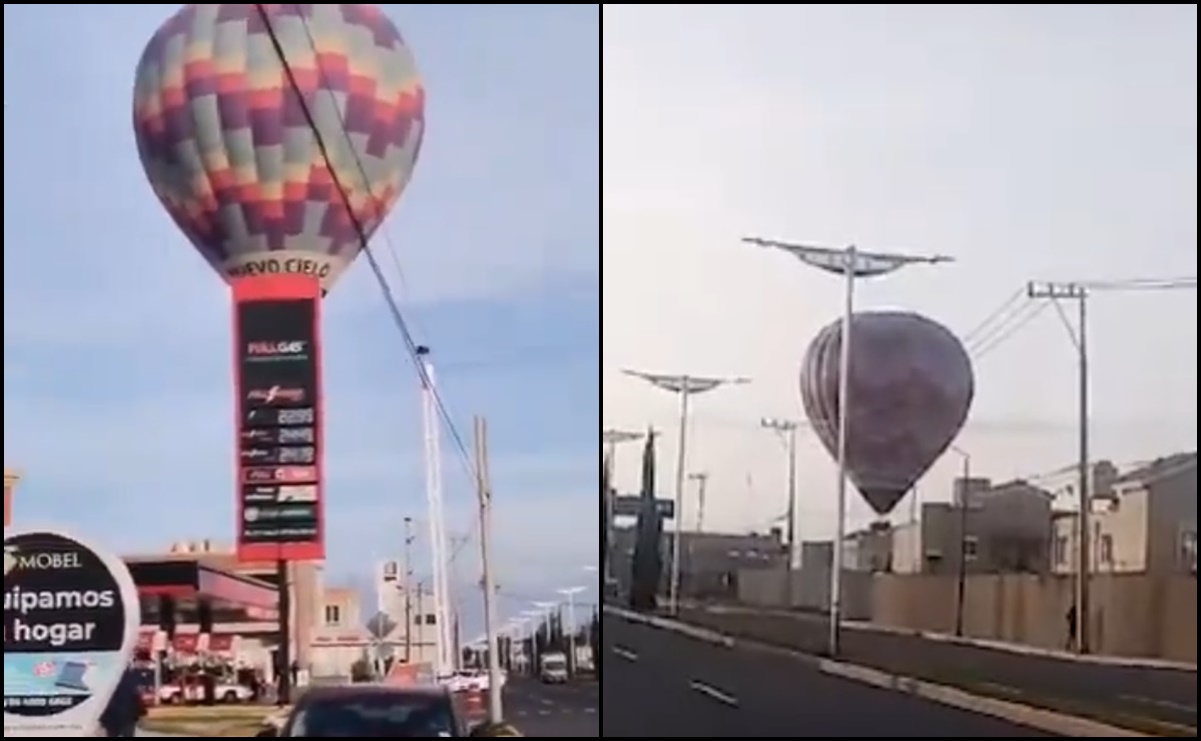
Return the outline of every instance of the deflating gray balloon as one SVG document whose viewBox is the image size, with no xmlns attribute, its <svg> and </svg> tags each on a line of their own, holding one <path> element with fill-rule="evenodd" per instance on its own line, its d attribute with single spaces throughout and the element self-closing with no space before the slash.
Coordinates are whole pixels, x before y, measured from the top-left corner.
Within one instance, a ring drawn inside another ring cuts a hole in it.
<svg viewBox="0 0 1201 741">
<path fill-rule="evenodd" d="M 848 476 L 877 515 L 888 514 L 954 440 L 967 418 L 975 391 L 971 361 L 961 343 L 948 329 L 926 317 L 911 312 L 867 312 L 852 317 L 847 458 Z M 820 439 L 831 455 L 837 456 L 839 413 L 839 382 L 842 329 L 841 319 L 824 328 L 810 345 L 801 369 L 801 393 L 805 410 Z"/>
</svg>

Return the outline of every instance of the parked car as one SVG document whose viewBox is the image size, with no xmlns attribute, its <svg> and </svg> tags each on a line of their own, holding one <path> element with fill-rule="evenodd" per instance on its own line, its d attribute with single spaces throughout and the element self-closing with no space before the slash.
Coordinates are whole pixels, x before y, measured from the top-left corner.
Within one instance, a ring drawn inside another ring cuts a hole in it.
<svg viewBox="0 0 1201 741">
<path fill-rule="evenodd" d="M 185 686 L 172 683 L 162 685 L 159 689 L 159 701 L 164 704 L 181 704 L 202 702 L 204 698 L 204 690 L 202 684 L 189 684 Z M 214 688 L 214 697 L 216 701 L 228 704 L 249 702 L 253 697 L 253 691 L 248 687 L 236 683 L 220 682 Z"/>
<path fill-rule="evenodd" d="M 488 692 L 490 687 L 490 676 L 488 671 L 476 669 L 466 669 L 458 672 L 447 680 L 444 684 L 453 692 Z M 506 674 L 502 671 L 500 675 L 500 684 L 503 689 L 507 679 Z"/>
</svg>

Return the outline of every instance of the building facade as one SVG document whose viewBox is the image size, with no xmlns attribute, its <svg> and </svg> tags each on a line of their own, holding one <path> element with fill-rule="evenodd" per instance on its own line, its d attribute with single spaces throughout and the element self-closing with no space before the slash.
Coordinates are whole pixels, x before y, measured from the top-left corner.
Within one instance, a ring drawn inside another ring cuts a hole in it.
<svg viewBox="0 0 1201 741">
<path fill-rule="evenodd" d="M 1197 460 L 1195 451 L 1158 459 L 1114 478 L 1109 490 L 1093 496 L 1089 519 L 1091 538 L 1089 564 L 1093 573 L 1134 574 L 1167 574 L 1195 573 L 1197 533 Z M 1075 512 L 1058 515 L 1054 521 L 1053 568 L 1058 573 L 1073 573 L 1077 570 L 1079 518 Z"/>
<path fill-rule="evenodd" d="M 974 479 L 956 482 L 953 502 L 923 503 L 917 521 L 895 526 L 891 536 L 891 571 L 900 574 L 955 574 L 962 569 L 969 573 L 1045 573 L 1050 569 L 1051 557 L 1053 498 L 1050 492 L 1021 480 L 995 485 L 985 479 Z"/>
</svg>

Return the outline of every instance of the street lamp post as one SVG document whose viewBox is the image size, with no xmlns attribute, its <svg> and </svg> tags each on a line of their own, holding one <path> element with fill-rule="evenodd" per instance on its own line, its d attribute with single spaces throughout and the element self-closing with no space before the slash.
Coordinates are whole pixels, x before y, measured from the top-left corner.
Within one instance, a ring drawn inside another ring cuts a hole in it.
<svg viewBox="0 0 1201 741">
<path fill-rule="evenodd" d="M 691 396 L 708 392 L 727 385 L 739 385 L 749 383 L 749 379 L 738 377 L 696 377 L 688 375 L 668 375 L 629 370 L 624 370 L 625 374 L 645 381 L 658 388 L 677 394 L 679 398 L 679 429 L 675 485 L 676 501 L 675 526 L 672 544 L 672 560 L 669 593 L 669 606 L 672 614 L 678 613 L 681 572 L 681 543 L 686 474 L 686 454 L 689 404 Z"/>
<path fill-rule="evenodd" d="M 576 596 L 585 591 L 585 587 L 571 587 L 558 590 L 565 599 L 567 604 L 567 625 L 563 627 L 567 638 L 568 666 L 573 677 L 576 673 L 576 630 L 575 607 Z"/>
<path fill-rule="evenodd" d="M 616 452 L 619 445 L 640 440 L 644 437 L 644 433 L 613 429 L 602 430 L 602 442 L 606 447 L 606 454 L 605 463 L 608 467 L 607 474 L 610 490 L 601 493 L 604 498 L 603 515 L 605 519 L 604 525 L 606 536 L 606 551 L 603 555 L 605 583 L 610 582 L 614 576 L 612 572 L 612 560 L 609 552 L 612 548 L 614 539 L 613 526 L 613 499 L 614 478 L 616 467 Z"/>
<path fill-rule="evenodd" d="M 845 287 L 839 364 L 837 457 L 838 465 L 836 523 L 832 557 L 829 632 L 829 651 L 832 656 L 838 655 L 840 648 L 842 613 L 842 586 L 843 542 L 845 535 L 848 501 L 847 451 L 849 436 L 849 414 L 850 390 L 848 369 L 850 365 L 855 283 L 857 279 L 884 276 L 912 264 L 937 264 L 952 261 L 949 257 L 861 251 L 853 245 L 840 250 L 752 237 L 744 238 L 745 243 L 781 250 L 790 254 L 811 267 L 843 276 Z"/>
</svg>

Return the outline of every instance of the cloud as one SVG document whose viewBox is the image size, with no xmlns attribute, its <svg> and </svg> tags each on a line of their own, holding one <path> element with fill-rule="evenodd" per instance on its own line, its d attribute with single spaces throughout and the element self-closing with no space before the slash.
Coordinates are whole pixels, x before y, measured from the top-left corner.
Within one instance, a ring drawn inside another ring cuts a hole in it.
<svg viewBox="0 0 1201 741">
<path fill-rule="evenodd" d="M 764 527 L 784 511 L 784 461 L 775 440 L 756 428 L 759 416 L 801 417 L 796 372 L 808 341 L 841 311 L 842 284 L 781 254 L 739 244 L 748 235 L 955 255 L 953 266 L 914 269 L 858 287 L 858 306 L 915 308 L 966 334 L 1027 279 L 1196 274 L 1196 42 L 1194 9 L 963 8 L 950 13 L 918 7 L 739 7 L 605 6 L 603 12 L 603 418 L 606 425 L 641 428 L 650 421 L 668 432 L 661 443 L 661 492 L 673 494 L 676 400 L 617 372 L 622 368 L 752 377 L 750 386 L 717 390 L 696 398 L 689 468 L 711 472 L 707 522 L 733 528 Z M 1092 318 L 1095 454 L 1124 460 L 1196 445 L 1196 295 L 1098 296 Z M 973 452 L 980 474 L 1001 477 L 1057 468 L 1074 458 L 1075 377 L 1070 345 L 1051 312 L 978 363 L 979 396 L 962 442 Z M 807 436 L 800 461 L 802 532 L 807 537 L 829 536 L 835 471 L 826 453 Z M 955 463 L 938 463 L 922 486 L 922 496 L 946 498 Z M 636 453 L 622 453 L 622 486 L 636 485 Z M 852 517 L 864 523 L 870 514 L 856 502 Z"/>
</svg>

